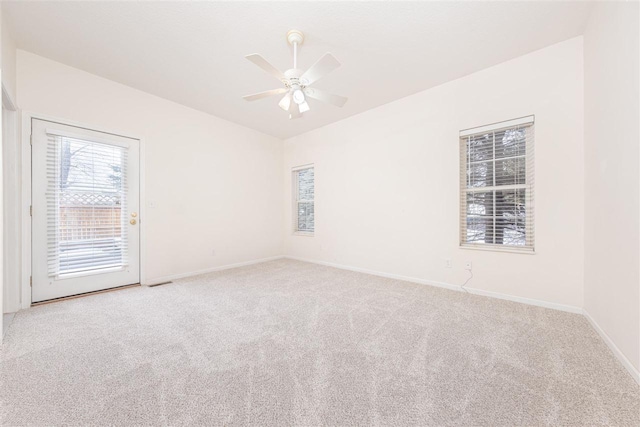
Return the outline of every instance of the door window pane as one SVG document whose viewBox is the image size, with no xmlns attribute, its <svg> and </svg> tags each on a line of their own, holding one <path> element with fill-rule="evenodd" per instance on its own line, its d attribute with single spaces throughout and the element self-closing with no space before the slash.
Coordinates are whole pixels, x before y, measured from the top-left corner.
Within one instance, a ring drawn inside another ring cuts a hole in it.
<svg viewBox="0 0 640 427">
<path fill-rule="evenodd" d="M 63 137 L 54 137 L 51 143 L 49 161 L 51 169 L 49 181 L 48 211 L 50 215 L 49 230 L 53 245 L 49 248 L 49 264 L 50 275 L 60 275 L 90 271 L 101 269 L 124 267 L 126 260 L 126 228 L 123 223 L 122 209 L 126 204 L 126 150 L 122 147 Z"/>
</svg>

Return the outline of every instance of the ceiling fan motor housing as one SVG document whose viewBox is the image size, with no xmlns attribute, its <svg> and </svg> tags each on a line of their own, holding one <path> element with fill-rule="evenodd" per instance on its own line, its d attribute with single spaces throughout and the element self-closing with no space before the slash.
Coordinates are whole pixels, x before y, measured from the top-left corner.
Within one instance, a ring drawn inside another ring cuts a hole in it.
<svg viewBox="0 0 640 427">
<path fill-rule="evenodd" d="M 300 79 L 303 74 L 303 70 L 297 69 L 290 69 L 283 72 L 286 78 L 283 82 L 287 88 L 295 87 L 296 86 L 300 86 L 304 88 L 308 82 L 303 81 L 306 79 Z"/>
</svg>

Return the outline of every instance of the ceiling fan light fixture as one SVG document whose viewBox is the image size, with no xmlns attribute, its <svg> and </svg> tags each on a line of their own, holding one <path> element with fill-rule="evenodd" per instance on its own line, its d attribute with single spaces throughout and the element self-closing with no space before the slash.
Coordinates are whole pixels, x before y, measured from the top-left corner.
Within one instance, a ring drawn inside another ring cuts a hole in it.
<svg viewBox="0 0 640 427">
<path fill-rule="evenodd" d="M 281 100 L 278 105 L 284 110 L 288 112 L 291 105 L 291 94 L 289 93 L 287 93 Z"/>
<path fill-rule="evenodd" d="M 293 98 L 294 102 L 300 105 L 300 104 L 305 103 L 305 97 L 303 92 L 300 88 L 296 88 L 293 92 Z"/>
<path fill-rule="evenodd" d="M 306 112 L 310 110 L 310 108 L 307 102 L 305 101 L 303 101 L 303 102 L 299 104 L 299 112 L 302 113 Z"/>
</svg>

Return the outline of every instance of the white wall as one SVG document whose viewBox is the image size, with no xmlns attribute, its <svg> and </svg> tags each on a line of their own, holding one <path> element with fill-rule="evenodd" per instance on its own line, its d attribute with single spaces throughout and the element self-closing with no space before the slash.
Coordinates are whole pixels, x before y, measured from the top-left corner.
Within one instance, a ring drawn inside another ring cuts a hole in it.
<svg viewBox="0 0 640 427">
<path fill-rule="evenodd" d="M 635 368 L 637 379 L 640 368 L 640 161 L 639 54 L 640 48 L 638 27 L 640 12 L 638 2 L 604 2 L 594 6 L 584 37 L 585 87 L 585 310 Z"/>
<path fill-rule="evenodd" d="M 2 98 L 3 107 L 2 112 L 2 154 L 3 198 L 3 302 L 1 306 L 4 313 L 18 311 L 20 307 L 20 287 L 21 269 L 20 265 L 21 259 L 20 245 L 21 237 L 21 167 L 21 151 L 20 147 L 18 114 L 15 110 L 16 96 L 16 46 L 5 15 L 2 15 L 1 41 L 0 45 L 2 66 L 1 74 L 3 91 Z"/>
<path fill-rule="evenodd" d="M 146 277 L 148 282 L 165 277 L 216 267 L 281 255 L 282 251 L 282 141 L 243 127 L 18 49 L 17 62 L 18 84 L 18 104 L 22 110 L 68 120 L 94 128 L 114 131 L 127 136 L 143 137 L 146 145 L 145 163 L 147 214 L 140 219 L 146 223 Z"/>
<path fill-rule="evenodd" d="M 462 284 L 468 276 L 463 267 L 466 260 L 472 260 L 474 277 L 467 287 L 576 307 L 583 307 L 583 64 L 582 37 L 578 37 L 287 140 L 285 144 L 285 255 L 450 284 Z M 490 252 L 459 248 L 459 159 L 458 134 L 460 130 L 532 114 L 536 115 L 535 202 L 536 255 Z M 307 163 L 315 163 L 316 189 L 316 237 L 292 236 L 290 168 Z M 444 269 L 444 258 L 452 258 L 454 269 Z"/>
<path fill-rule="evenodd" d="M 3 227 L 0 227 L 0 241 L 2 241 L 2 245 L 0 245 L 0 307 L 3 307 L 4 303 L 4 278 L 3 280 L 4 272 L 4 267 L 3 248 L 4 244 Z M 0 50 L 2 45 L 2 31 L 4 28 L 2 21 L 2 10 L 0 5 L 0 30 Z M 0 180 L 2 180 L 2 176 L 4 172 L 3 162 L 1 160 L 3 150 L 0 150 Z M 0 186 L 0 207 L 3 207 L 4 195 L 4 191 L 3 186 Z M 3 330 L 0 334 L 0 342 L 1 344 L 4 333 L 2 316 L 0 316 L 0 330 Z M 2 52 L 0 52 L 0 77 L 3 75 Z M 4 147 L 1 135 L 2 125 L 2 121 L 0 117 L 0 148 Z M 3 209 L 0 209 L 0 224 L 3 224 L 4 218 Z"/>
<path fill-rule="evenodd" d="M 12 101 L 16 101 L 16 44 L 11 33 L 11 29 L 5 16 L 2 14 L 1 30 L 0 34 L 1 38 L 1 49 L 2 71 L 2 83 Z"/>
</svg>

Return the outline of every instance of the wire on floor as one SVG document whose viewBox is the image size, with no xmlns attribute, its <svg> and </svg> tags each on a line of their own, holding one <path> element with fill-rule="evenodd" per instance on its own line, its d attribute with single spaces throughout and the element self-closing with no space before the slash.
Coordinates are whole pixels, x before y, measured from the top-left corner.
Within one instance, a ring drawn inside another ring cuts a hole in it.
<svg viewBox="0 0 640 427">
<path fill-rule="evenodd" d="M 472 270 L 468 270 L 470 274 L 469 278 L 461 285 L 461 289 L 468 294 L 469 294 L 469 292 L 465 287 L 468 283 L 473 277 L 473 273 Z"/>
</svg>

